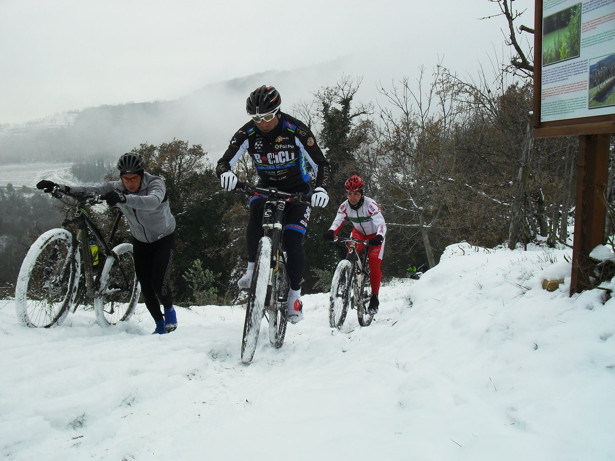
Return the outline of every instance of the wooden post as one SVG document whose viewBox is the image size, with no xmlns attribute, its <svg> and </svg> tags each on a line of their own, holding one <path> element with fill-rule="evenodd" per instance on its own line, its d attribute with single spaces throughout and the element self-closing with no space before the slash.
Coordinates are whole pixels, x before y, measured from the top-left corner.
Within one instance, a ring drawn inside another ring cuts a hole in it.
<svg viewBox="0 0 615 461">
<path fill-rule="evenodd" d="M 608 164 L 610 135 L 604 134 L 579 136 L 579 151 L 577 159 L 577 184 L 573 252 L 570 294 L 578 293 L 590 287 L 591 285 L 592 270 L 596 264 L 588 257 L 590 253 L 597 245 L 604 244 L 605 223 L 606 215 L 606 190 L 608 178 Z"/>
</svg>

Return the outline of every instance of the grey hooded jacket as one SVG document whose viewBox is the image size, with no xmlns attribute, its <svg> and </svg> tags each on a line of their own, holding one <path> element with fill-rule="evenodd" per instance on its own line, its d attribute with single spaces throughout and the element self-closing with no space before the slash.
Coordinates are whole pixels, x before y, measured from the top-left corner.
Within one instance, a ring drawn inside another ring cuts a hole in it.
<svg viewBox="0 0 615 461">
<path fill-rule="evenodd" d="M 166 196 L 166 187 L 163 179 L 145 172 L 143 176 L 139 190 L 131 194 L 124 186 L 121 180 L 107 182 L 99 186 L 71 186 L 71 191 L 80 192 L 93 192 L 103 195 L 114 190 L 123 193 L 127 201 L 116 205 L 126 217 L 132 236 L 140 242 L 151 243 L 156 241 L 173 233 L 176 227 L 176 221 L 170 210 L 169 202 Z"/>
</svg>

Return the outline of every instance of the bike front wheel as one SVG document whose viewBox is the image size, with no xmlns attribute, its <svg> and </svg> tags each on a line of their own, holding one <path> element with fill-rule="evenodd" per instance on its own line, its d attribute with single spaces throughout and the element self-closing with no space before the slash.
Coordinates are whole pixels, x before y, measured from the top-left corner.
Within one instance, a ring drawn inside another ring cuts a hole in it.
<svg viewBox="0 0 615 461">
<path fill-rule="evenodd" d="M 271 291 L 268 304 L 269 336 L 270 342 L 274 347 L 279 348 L 283 345 L 287 324 L 287 300 L 289 288 L 289 283 L 284 262 L 278 260 L 277 266 L 274 270 Z"/>
<path fill-rule="evenodd" d="M 25 325 L 29 327 L 47 328 L 62 323 L 74 303 L 77 290 L 77 280 L 79 280 L 80 254 L 75 247 L 71 233 L 65 229 L 58 228 L 49 230 L 40 236 L 30 247 L 22 263 L 16 284 L 15 301 L 17 317 Z"/>
<path fill-rule="evenodd" d="M 268 281 L 270 272 L 271 250 L 271 239 L 267 237 L 262 237 L 259 243 L 252 279 L 251 286 L 249 291 L 243 333 L 241 351 L 241 359 L 243 363 L 247 364 L 252 361 L 256 349 L 262 318 L 263 318 L 268 287 Z"/>
<path fill-rule="evenodd" d="M 94 306 L 97 322 L 102 326 L 114 325 L 118 322 L 128 320 L 133 314 L 140 295 L 140 286 L 136 276 L 132 251 L 132 244 L 124 243 L 118 245 L 113 249 L 113 253 L 106 258 L 99 280 L 94 300 Z"/>
<path fill-rule="evenodd" d="M 351 301 L 352 287 L 352 263 L 348 260 L 344 259 L 339 262 L 334 273 L 332 281 L 329 299 L 329 321 L 330 327 L 340 329 L 344 323 Z"/>
</svg>

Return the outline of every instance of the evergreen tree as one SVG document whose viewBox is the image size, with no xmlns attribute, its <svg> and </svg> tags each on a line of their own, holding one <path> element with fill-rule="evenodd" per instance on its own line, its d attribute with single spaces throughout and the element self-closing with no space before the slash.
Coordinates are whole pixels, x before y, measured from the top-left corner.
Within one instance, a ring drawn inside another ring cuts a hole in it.
<svg viewBox="0 0 615 461">
<path fill-rule="evenodd" d="M 54 200 L 39 191 L 34 191 L 28 188 L 21 188 L 17 190 L 10 184 L 5 192 L 0 190 L 0 261 L 0 295 L 5 297 L 14 295 L 14 287 L 21 264 L 30 246 L 44 231 L 61 225 L 63 213 Z"/>
<path fill-rule="evenodd" d="M 345 198 L 343 184 L 351 174 L 359 173 L 365 176 L 367 166 L 360 163 L 362 150 L 366 149 L 371 140 L 372 124 L 368 117 L 371 113 L 371 107 L 360 105 L 354 107 L 354 99 L 361 83 L 360 79 L 355 80 L 345 77 L 335 87 L 325 87 L 316 93 L 318 111 L 317 118 L 321 127 L 318 136 L 319 145 L 324 149 L 332 171 L 331 180 L 327 190 L 331 201 L 326 209 L 313 209 L 305 242 L 307 270 L 304 275 L 304 292 L 321 291 L 322 287 L 328 285 L 341 254 L 337 246 L 323 240 L 322 235 L 329 227 L 335 216 L 338 206 Z M 363 178 L 369 181 L 369 177 Z"/>
<path fill-rule="evenodd" d="M 229 238 L 222 224 L 229 208 L 242 197 L 238 194 L 231 194 L 221 191 L 214 169 L 204 164 L 205 153 L 200 145 L 189 146 L 186 141 L 175 140 L 156 146 L 143 144 L 133 151 L 141 153 L 147 159 L 147 171 L 165 178 L 171 209 L 177 221 L 176 240 L 176 253 L 173 269 L 173 289 L 178 302 L 190 302 L 201 296 L 195 290 L 194 278 L 185 279 L 184 275 L 195 271 L 195 261 L 199 261 L 198 269 L 203 274 L 212 274 L 207 278 L 213 285 L 206 290 L 209 295 L 219 294 L 221 302 L 228 298 L 229 280 L 234 272 L 238 260 L 230 260 L 222 256 L 229 251 L 228 244 Z M 199 286 L 198 291 L 203 292 L 204 288 Z"/>
</svg>

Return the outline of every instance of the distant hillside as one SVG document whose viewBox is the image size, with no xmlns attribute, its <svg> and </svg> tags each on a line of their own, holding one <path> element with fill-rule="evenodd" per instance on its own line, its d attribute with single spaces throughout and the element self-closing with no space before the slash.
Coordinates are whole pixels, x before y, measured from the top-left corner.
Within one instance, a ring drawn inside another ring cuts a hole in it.
<svg viewBox="0 0 615 461">
<path fill-rule="evenodd" d="M 311 69 L 263 73 L 210 85 L 176 100 L 100 106 L 63 114 L 17 126 L 0 124 L 0 164 L 45 161 L 71 161 L 77 159 L 114 157 L 143 143 L 156 145 L 178 139 L 194 144 L 201 144 L 204 150 L 216 158 L 224 151 L 231 136 L 246 121 L 245 100 L 250 91 L 261 84 L 273 84 L 281 91 L 284 109 L 289 110 L 291 105 L 300 100 L 309 101 L 320 87 L 334 82 L 323 80 L 321 69 L 316 67 Z"/>
<path fill-rule="evenodd" d="M 3 163 L 50 161 L 69 161 L 78 158 L 89 158 L 114 157 L 143 143 L 158 144 L 176 139 L 186 140 L 193 144 L 217 146 L 218 142 L 214 139 L 217 134 L 205 122 L 207 118 L 206 101 L 213 95 L 222 94 L 227 84 L 220 84 L 207 87 L 187 97 L 173 101 L 164 101 L 101 106 L 86 109 L 49 120 L 43 120 L 19 126 L 4 126 L 0 128 L 0 157 Z M 232 128 L 227 128 L 226 138 L 230 137 Z M 198 112 L 201 105 L 203 114 Z"/>
<path fill-rule="evenodd" d="M 116 106 L 104 106 L 86 109 L 77 113 L 64 124 L 49 124 L 43 119 L 40 124 L 32 124 L 4 129 L 0 135 L 0 151 L 3 162 L 7 163 L 27 161 L 32 162 L 44 160 L 69 161 L 76 158 L 103 157 L 127 150 L 140 143 L 154 138 L 151 133 L 159 132 L 166 124 L 163 119 L 168 111 L 169 103 L 142 103 Z"/>
</svg>

